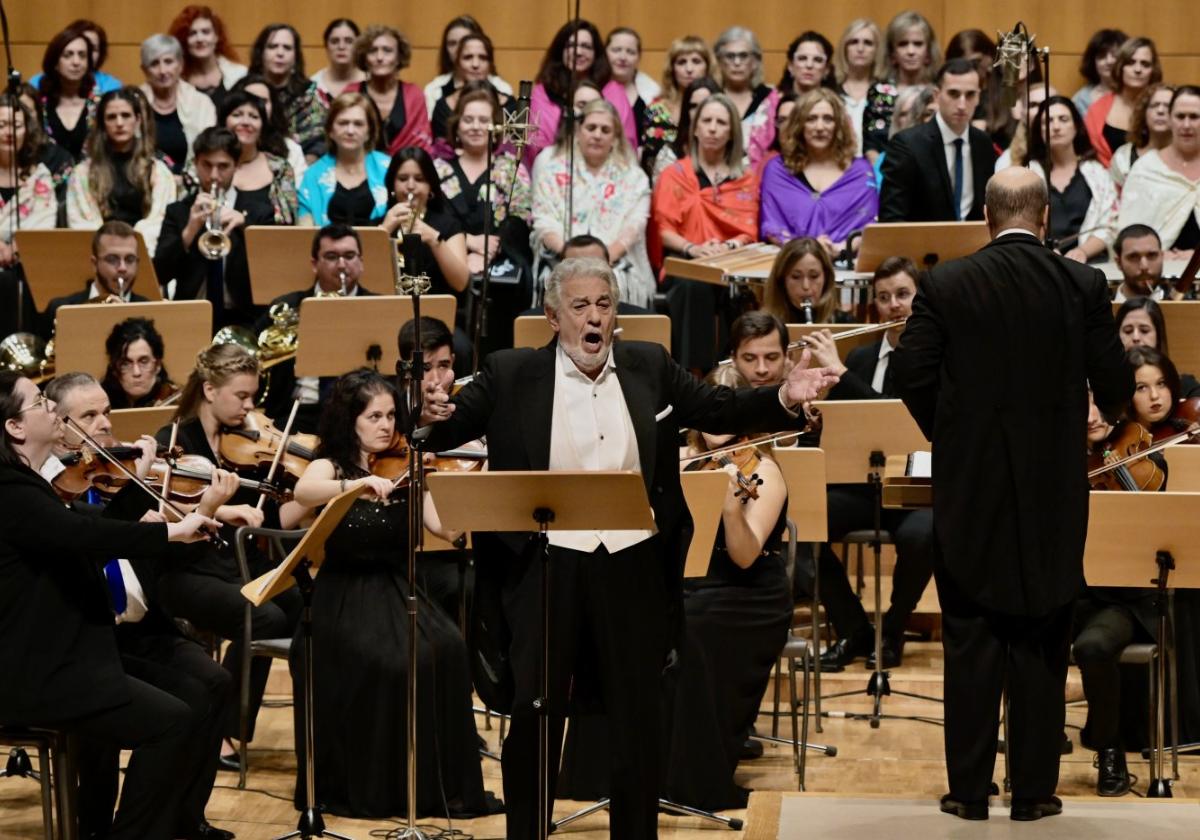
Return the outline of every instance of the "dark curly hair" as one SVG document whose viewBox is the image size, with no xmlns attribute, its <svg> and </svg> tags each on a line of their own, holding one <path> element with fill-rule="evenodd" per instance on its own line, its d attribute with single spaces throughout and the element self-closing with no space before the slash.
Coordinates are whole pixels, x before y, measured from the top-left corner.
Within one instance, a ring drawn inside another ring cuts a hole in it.
<svg viewBox="0 0 1200 840">
<path fill-rule="evenodd" d="M 560 104 L 568 102 L 568 92 L 572 87 L 572 73 L 563 62 L 563 53 L 571 37 L 578 31 L 587 31 L 591 36 L 594 52 L 594 61 L 586 74 L 587 78 L 601 88 L 611 79 L 611 68 L 608 62 L 599 31 L 594 24 L 586 20 L 573 20 L 563 25 L 555 35 L 543 58 L 536 80 L 543 84 L 551 99 Z"/>
<path fill-rule="evenodd" d="M 342 376 L 337 380 L 322 412 L 318 429 L 320 440 L 316 453 L 317 457 L 329 459 L 344 477 L 359 478 L 366 474 L 359 463 L 361 448 L 355 429 L 355 421 L 363 412 L 374 396 L 381 394 L 387 394 L 397 401 L 395 388 L 391 381 L 372 369 L 361 368 Z"/>
</svg>

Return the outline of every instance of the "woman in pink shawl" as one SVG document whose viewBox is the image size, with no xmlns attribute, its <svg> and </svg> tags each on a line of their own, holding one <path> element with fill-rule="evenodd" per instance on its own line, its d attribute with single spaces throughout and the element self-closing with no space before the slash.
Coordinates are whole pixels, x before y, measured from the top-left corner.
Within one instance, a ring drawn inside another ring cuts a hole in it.
<svg viewBox="0 0 1200 840">
<path fill-rule="evenodd" d="M 622 128 L 631 148 L 637 151 L 638 139 L 634 115 L 623 86 L 613 79 L 597 28 L 589 20 L 570 21 L 559 29 L 546 52 L 531 96 L 530 121 L 534 126 L 525 151 L 524 162 L 532 171 L 533 161 L 541 150 L 554 144 L 562 115 L 573 81 L 590 80 L 601 89 L 603 97 L 614 105 L 620 118 Z"/>
<path fill-rule="evenodd" d="M 806 236 L 818 239 L 833 256 L 842 253 L 864 227 L 875 220 L 878 212 L 878 198 L 874 170 L 865 158 L 854 158 L 856 141 L 848 126 L 842 101 L 836 93 L 824 88 L 811 91 L 800 97 L 783 131 L 781 155 L 769 161 L 762 172 L 760 234 L 763 240 L 783 244 L 793 238 Z"/>
</svg>

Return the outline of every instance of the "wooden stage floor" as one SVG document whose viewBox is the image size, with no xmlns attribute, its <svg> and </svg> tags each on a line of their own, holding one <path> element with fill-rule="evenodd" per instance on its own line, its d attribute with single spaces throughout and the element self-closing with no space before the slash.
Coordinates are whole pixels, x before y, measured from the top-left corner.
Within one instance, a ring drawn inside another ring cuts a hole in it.
<svg viewBox="0 0 1200 840">
<path fill-rule="evenodd" d="M 884 720 L 877 731 L 863 721 L 834 718 L 824 721 L 824 733 L 810 735 L 811 740 L 838 746 L 836 758 L 810 754 L 808 766 L 809 793 L 866 796 L 880 794 L 901 799 L 927 799 L 931 810 L 946 788 L 941 726 L 905 720 Z M 264 708 L 259 721 L 259 735 L 250 752 L 249 790 L 237 791 L 235 774 L 221 773 L 207 811 L 215 825 L 235 832 L 241 840 L 268 840 L 295 828 L 296 816 L 291 803 L 294 766 L 291 705 Z M 0 839 L 33 840 L 41 837 L 39 788 L 33 780 L 0 778 Z M 939 643 L 910 643 L 903 666 L 892 674 L 892 688 L 940 696 L 942 687 L 942 657 Z M 742 784 L 761 791 L 796 791 L 796 777 L 791 771 L 791 749 L 785 745 L 767 744 L 763 758 L 741 764 L 737 777 Z M 1078 745 L 1078 728 L 1068 728 L 1076 750 L 1063 758 L 1060 794 L 1066 797 L 1090 797 L 1094 792 L 1093 754 Z M 663 815 L 660 822 L 662 838 L 738 838 L 744 835 L 688 818 Z M 330 819 L 327 827 L 361 840 L 400 826 L 400 822 Z M 1181 757 L 1176 797 L 1200 798 L 1200 758 Z M 860 664 L 840 674 L 824 675 L 824 692 L 865 689 L 868 674 Z M 600 813 L 565 828 L 560 835 L 583 840 L 607 837 L 607 818 Z M 503 816 L 454 823 L 454 828 L 478 839 L 503 837 Z M 941 716 L 940 705 L 896 697 L 885 700 L 885 713 Z M 284 663 L 276 663 L 267 700 L 286 700 L 291 690 Z M 868 710 L 866 694 L 825 703 L 826 710 Z M 485 786 L 501 794 L 500 764 L 484 758 Z M 1147 764 L 1131 753 L 1130 770 L 1140 778 L 1136 790 L 1145 792 Z M 1081 705 L 1068 707 L 1068 723 L 1078 727 L 1084 723 L 1085 708 Z M 481 716 L 478 727 L 493 751 L 498 748 L 498 729 L 485 730 Z M 1068 699 L 1082 698 L 1078 675 L 1073 669 L 1068 687 Z M 1121 800 L 1145 809 L 1161 804 L 1129 795 Z M 583 804 L 560 802 L 557 811 L 565 816 Z M 759 719 L 759 733 L 769 733 L 771 720 L 765 715 Z M 781 735 L 790 732 L 786 718 L 781 721 Z M 768 692 L 763 709 L 769 713 L 771 696 Z M 998 759 L 996 780 L 1002 779 L 1002 765 Z M 728 812 L 729 816 L 746 817 L 746 812 Z M 445 820 L 428 822 L 445 828 Z"/>
</svg>

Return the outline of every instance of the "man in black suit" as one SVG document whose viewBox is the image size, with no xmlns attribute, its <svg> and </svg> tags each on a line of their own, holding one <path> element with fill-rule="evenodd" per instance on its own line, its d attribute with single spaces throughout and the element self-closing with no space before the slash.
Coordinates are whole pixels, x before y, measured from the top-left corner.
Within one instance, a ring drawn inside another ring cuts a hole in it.
<svg viewBox="0 0 1200 840">
<path fill-rule="evenodd" d="M 313 237 L 311 247 L 312 282 L 302 288 L 277 296 L 254 324 L 255 336 L 272 325 L 272 311 L 278 312 L 285 307 L 295 313 L 298 322 L 304 300 L 315 297 L 343 296 L 347 297 L 374 296 L 373 292 L 359 285 L 364 269 L 361 239 L 354 227 L 341 223 L 332 223 L 317 230 Z M 267 371 L 269 390 L 265 410 L 276 422 L 285 423 L 293 402 L 298 399 L 301 405 L 296 418 L 295 431 L 315 434 L 320 411 L 321 396 L 330 389 L 335 378 L 296 377 L 294 361 L 284 361 Z"/>
<path fill-rule="evenodd" d="M 232 678 L 200 645 L 184 637 L 157 598 L 157 583 L 164 557 L 143 556 L 107 559 L 103 570 L 116 616 L 116 637 L 124 672 L 185 702 L 189 711 L 186 751 L 177 768 L 174 787 L 174 836 L 191 840 L 226 840 L 235 836 L 208 823 L 204 812 L 216 778 L 223 720 L 232 702 Z M 111 743 L 88 741 L 81 744 L 79 759 L 81 781 L 80 820 L 86 837 L 94 827 L 99 836 L 106 836 L 117 799 L 119 750 Z M 102 439 L 111 436 L 110 404 L 106 392 L 89 373 L 68 373 L 57 377 L 46 389 L 46 396 L 55 402 L 59 417 L 71 418 L 89 434 Z M 142 515 L 147 498 L 140 489 L 131 486 L 112 501 L 112 517 L 132 521 Z M 218 472 L 221 478 L 202 500 L 199 511 L 210 516 L 236 487 L 231 474 Z M 88 494 L 84 500 L 102 508 L 103 501 Z"/>
<path fill-rule="evenodd" d="M 162 286 L 175 281 L 173 300 L 208 299 L 213 306 L 214 328 L 232 324 L 248 324 L 254 319 L 244 232 L 248 225 L 273 224 L 274 216 L 269 205 L 244 201 L 232 185 L 241 151 L 241 144 L 228 128 L 210 127 L 199 134 L 193 143 L 195 167 L 201 188 L 192 194 L 169 205 L 166 209 L 154 259 L 155 268 Z M 201 252 L 200 243 L 214 214 L 213 186 L 224 203 L 214 211 L 219 228 L 230 238 L 230 249 L 224 258 L 209 259 Z"/>
<path fill-rule="evenodd" d="M 936 74 L 937 110 L 932 120 L 897 133 L 891 140 L 883 159 L 879 222 L 933 222 L 976 221 L 983 219 L 983 201 L 985 186 L 995 167 L 996 153 L 988 135 L 970 124 L 980 96 L 979 76 L 975 64 L 966 58 L 956 58 L 945 63 Z"/>
<path fill-rule="evenodd" d="M 131 226 L 121 221 L 109 221 L 97 229 L 92 239 L 92 261 L 93 277 L 82 290 L 68 295 L 52 299 L 43 315 L 42 334 L 48 339 L 54 336 L 56 312 L 63 305 L 78 305 L 93 302 L 105 302 L 114 297 L 126 302 L 146 302 L 146 298 L 132 291 L 135 284 L 139 266 L 138 245 L 137 235 Z"/>
<path fill-rule="evenodd" d="M 987 187 L 985 217 L 994 240 L 974 255 L 935 267 L 925 276 L 892 365 L 898 392 L 933 447 L 934 574 L 942 609 L 945 662 L 945 742 L 950 792 L 942 799 L 942 810 L 969 819 L 985 819 L 993 769 L 1002 689 L 1009 698 L 1012 819 L 1031 820 L 1061 812 L 1061 801 L 1054 796 L 1062 738 L 1072 603 L 1083 587 L 1082 560 L 1088 517 L 1085 437 L 1089 382 L 1097 405 L 1111 411 L 1130 399 L 1134 381 L 1116 334 L 1105 278 L 1099 271 L 1052 254 L 1039 239 L 1046 227 L 1048 200 L 1044 181 L 1025 168 L 1011 168 L 994 175 Z"/>
<path fill-rule="evenodd" d="M 820 657 L 822 670 L 838 672 L 859 657 L 867 657 L 867 668 L 875 668 L 874 632 L 861 602 L 852 589 L 844 566 L 830 547 L 849 531 L 874 527 L 875 496 L 868 484 L 830 485 L 827 494 L 828 542 L 821 545 L 819 566 L 821 599 L 839 639 Z M 902 660 L 905 626 L 932 576 L 932 511 L 882 510 L 881 527 L 892 534 L 897 553 L 890 607 L 883 616 L 881 648 L 884 668 L 898 667 Z M 842 364 L 836 344 L 826 330 L 809 337 L 815 361 L 840 373 L 841 381 L 829 392 L 828 400 L 896 399 L 890 358 L 904 331 L 904 323 L 886 330 L 879 341 L 852 349 Z M 918 271 L 914 263 L 906 257 L 890 257 L 880 264 L 873 277 L 874 303 L 881 323 L 908 318 L 916 292 Z"/>
<path fill-rule="evenodd" d="M 647 532 L 551 532 L 550 743 L 551 799 L 567 700 L 574 674 L 597 679 L 612 724 L 611 835 L 629 840 L 656 836 L 656 802 L 659 791 L 659 684 L 668 649 L 667 613 L 678 606 L 681 574 L 677 538 L 688 517 L 679 480 L 677 429 L 682 426 L 714 432 L 772 431 L 795 422 L 796 410 L 837 379 L 822 369 L 806 369 L 807 357 L 792 370 L 783 386 L 738 391 L 701 385 L 656 345 L 632 341 L 612 342 L 619 288 L 610 267 L 597 259 L 567 259 L 557 266 L 546 284 L 545 313 L 558 337 L 545 347 L 506 350 L 490 354 L 478 376 L 451 401 L 436 387 L 428 388 L 423 420 L 436 423 L 430 434 L 430 446 L 439 451 L 487 434 L 490 470 L 634 469 L 643 474 L 656 525 Z M 509 838 L 537 837 L 539 821 L 551 816 L 537 813 L 537 724 L 532 702 L 539 692 L 537 678 L 542 649 L 540 607 L 541 563 L 531 563 L 528 534 L 503 534 L 499 539 L 509 556 L 486 561 L 506 561 L 505 604 L 512 632 L 510 655 L 516 685 L 512 724 L 503 755 Z"/>
</svg>

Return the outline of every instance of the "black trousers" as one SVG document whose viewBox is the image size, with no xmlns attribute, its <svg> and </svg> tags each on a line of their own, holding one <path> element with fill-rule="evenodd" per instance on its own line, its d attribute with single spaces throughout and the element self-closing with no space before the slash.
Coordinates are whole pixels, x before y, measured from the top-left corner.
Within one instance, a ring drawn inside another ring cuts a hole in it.
<svg viewBox="0 0 1200 840">
<path fill-rule="evenodd" d="M 1009 769 L 1013 799 L 1046 799 L 1054 794 L 1058 781 L 1061 740 L 1065 719 L 1064 694 L 1069 655 L 1072 604 L 1064 605 L 1047 615 L 1038 617 L 1006 615 L 984 609 L 963 591 L 941 564 L 936 562 L 934 575 L 942 610 L 945 665 L 945 749 L 951 797 L 961 801 L 986 801 L 994 770 L 1002 691 L 1007 690 L 1009 705 Z"/>
<path fill-rule="evenodd" d="M 595 681 L 611 720 L 610 836 L 624 840 L 655 837 L 660 773 L 659 692 L 666 651 L 666 597 L 659 537 L 653 538 L 611 555 L 602 547 L 591 554 L 551 547 L 551 630 L 549 652 L 550 771 L 552 804 L 560 756 L 563 726 L 569 702 L 587 680 Z M 516 571 L 505 595 L 505 611 L 512 629 L 511 657 L 516 687 L 511 727 L 503 749 L 503 773 L 507 815 L 507 838 L 524 840 L 537 835 L 538 722 L 531 702 L 540 695 L 538 675 L 542 654 L 541 561 L 533 561 Z"/>
<path fill-rule="evenodd" d="M 1152 642 L 1153 638 L 1141 624 L 1128 606 L 1105 602 L 1086 595 L 1076 601 L 1074 610 L 1074 658 L 1080 670 L 1085 695 L 1088 705 L 1088 714 L 1083 739 L 1086 745 L 1096 750 L 1121 747 L 1121 675 L 1119 661 L 1122 650 L 1132 642 Z"/>
<path fill-rule="evenodd" d="M 198 628 L 213 632 L 231 641 L 222 663 L 232 678 L 231 690 L 234 701 L 228 705 L 222 728 L 223 738 L 240 738 L 237 699 L 240 695 L 243 630 L 246 602 L 240 591 L 240 583 L 230 582 L 214 576 L 183 571 L 166 574 L 161 581 L 162 596 L 172 615 L 186 619 Z M 298 622 L 302 604 L 299 592 L 293 588 L 262 605 L 251 609 L 251 633 L 253 639 L 291 638 Z M 253 738 L 256 717 L 262 701 L 271 665 L 268 658 L 256 657 L 251 661 L 248 740 Z"/>
<path fill-rule="evenodd" d="M 832 485 L 827 492 L 827 517 L 829 542 L 821 545 L 819 567 L 821 600 L 840 639 L 848 638 L 859 632 L 864 632 L 869 622 L 866 612 L 850 584 L 846 569 L 830 545 L 852 530 L 873 528 L 875 499 L 870 484 Z M 897 555 L 890 606 L 883 618 L 883 634 L 892 637 L 901 636 L 932 575 L 933 534 L 931 509 L 908 511 L 883 509 L 880 527 L 893 535 Z"/>
<path fill-rule="evenodd" d="M 232 681 L 230 675 L 197 644 L 180 636 L 146 633 L 134 625 L 120 625 L 117 632 L 124 667 L 128 674 L 184 702 L 188 709 L 188 736 L 173 786 L 177 802 L 173 824 L 178 835 L 193 830 L 205 819 L 205 809 L 216 778 L 224 717 L 232 700 Z M 81 739 L 79 751 L 79 769 L 81 781 L 80 814 L 81 833 L 85 838 L 99 830 L 101 837 L 111 820 L 117 797 L 119 750 L 112 742 Z"/>
<path fill-rule="evenodd" d="M 93 831 L 110 840 L 170 840 L 175 837 L 177 804 L 179 800 L 178 775 L 189 757 L 190 711 L 184 702 L 168 693 L 131 676 L 125 676 L 125 681 L 132 698 L 129 703 L 87 717 L 65 722 L 46 722 L 69 731 L 76 738 L 80 775 L 79 805 L 81 834 L 86 837 Z M 114 818 L 111 805 L 116 799 L 116 768 L 104 764 L 104 755 L 116 756 L 122 749 L 132 749 L 118 808 Z"/>
</svg>

